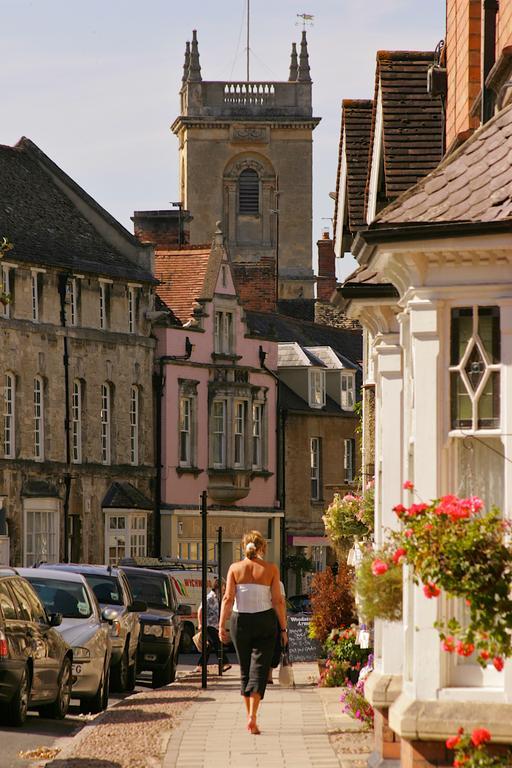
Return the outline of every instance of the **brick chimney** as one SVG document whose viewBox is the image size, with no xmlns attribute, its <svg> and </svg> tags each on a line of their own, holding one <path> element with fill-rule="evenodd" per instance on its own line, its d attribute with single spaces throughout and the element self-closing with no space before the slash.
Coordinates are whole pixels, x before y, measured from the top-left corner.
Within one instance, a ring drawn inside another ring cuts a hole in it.
<svg viewBox="0 0 512 768">
<path fill-rule="evenodd" d="M 134 223 L 134 234 L 141 242 L 152 243 L 157 248 L 175 248 L 189 243 L 189 223 L 192 218 L 187 210 L 179 209 L 144 211 L 135 211 L 131 218 Z"/>
<path fill-rule="evenodd" d="M 276 312 L 276 271 L 275 258 L 262 257 L 256 264 L 233 262 L 232 266 L 237 294 L 245 309 L 263 312 Z"/>
<path fill-rule="evenodd" d="M 318 255 L 317 299 L 324 301 L 329 301 L 332 294 L 336 288 L 335 251 L 334 253 L 333 241 L 330 237 L 329 230 L 324 230 L 321 240 L 317 241 Z"/>
</svg>

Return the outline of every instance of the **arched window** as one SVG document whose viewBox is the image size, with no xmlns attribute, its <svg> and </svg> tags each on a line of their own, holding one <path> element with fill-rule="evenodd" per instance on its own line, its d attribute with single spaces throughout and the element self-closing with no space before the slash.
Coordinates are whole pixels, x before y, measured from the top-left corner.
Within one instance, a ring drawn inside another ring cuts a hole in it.
<svg viewBox="0 0 512 768">
<path fill-rule="evenodd" d="M 4 379 L 4 458 L 15 458 L 15 444 L 16 440 L 15 429 L 15 398 L 16 384 L 15 375 L 10 372 L 6 372 Z"/>
<path fill-rule="evenodd" d="M 253 168 L 247 168 L 240 173 L 238 184 L 238 208 L 239 214 L 246 215 L 259 215 L 260 182 L 258 174 Z"/>
</svg>

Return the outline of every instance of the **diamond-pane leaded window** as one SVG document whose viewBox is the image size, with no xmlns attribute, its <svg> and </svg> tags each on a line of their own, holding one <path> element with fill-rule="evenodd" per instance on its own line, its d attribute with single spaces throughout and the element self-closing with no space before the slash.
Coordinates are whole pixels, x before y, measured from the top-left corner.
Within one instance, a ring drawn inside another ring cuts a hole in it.
<svg viewBox="0 0 512 768">
<path fill-rule="evenodd" d="M 466 307 L 451 310 L 451 353 L 450 358 L 451 408 L 451 429 L 492 429 L 500 427 L 500 316 L 498 307 Z"/>
</svg>

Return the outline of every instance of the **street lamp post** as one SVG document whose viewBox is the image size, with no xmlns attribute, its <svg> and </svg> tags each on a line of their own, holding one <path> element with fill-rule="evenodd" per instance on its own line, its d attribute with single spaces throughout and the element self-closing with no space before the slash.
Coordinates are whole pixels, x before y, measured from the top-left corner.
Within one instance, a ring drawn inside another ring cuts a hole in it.
<svg viewBox="0 0 512 768">
<path fill-rule="evenodd" d="M 208 641 L 207 632 L 207 602 L 208 550 L 207 527 L 207 491 L 202 491 L 201 496 L 202 541 L 202 623 L 201 646 L 202 659 L 201 678 L 201 685 L 202 689 L 207 689 L 207 645 Z"/>
</svg>

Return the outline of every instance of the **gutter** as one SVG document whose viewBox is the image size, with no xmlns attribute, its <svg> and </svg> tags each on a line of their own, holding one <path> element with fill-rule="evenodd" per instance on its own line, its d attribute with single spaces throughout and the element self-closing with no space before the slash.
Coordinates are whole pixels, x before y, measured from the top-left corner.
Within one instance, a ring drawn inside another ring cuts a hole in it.
<svg viewBox="0 0 512 768">
<path fill-rule="evenodd" d="M 61 272 L 58 276 L 58 287 L 60 302 L 60 320 L 61 326 L 64 330 L 63 337 L 63 358 L 65 402 L 64 400 L 65 411 L 64 426 L 65 436 L 66 470 L 63 475 L 65 491 L 63 506 L 64 520 L 64 549 L 63 558 L 64 564 L 69 562 L 68 550 L 69 540 L 69 503 L 71 487 L 71 475 L 70 468 L 71 460 L 70 437 L 70 404 L 69 381 L 69 361 L 68 338 L 66 324 L 66 294 L 69 275 Z"/>
</svg>

